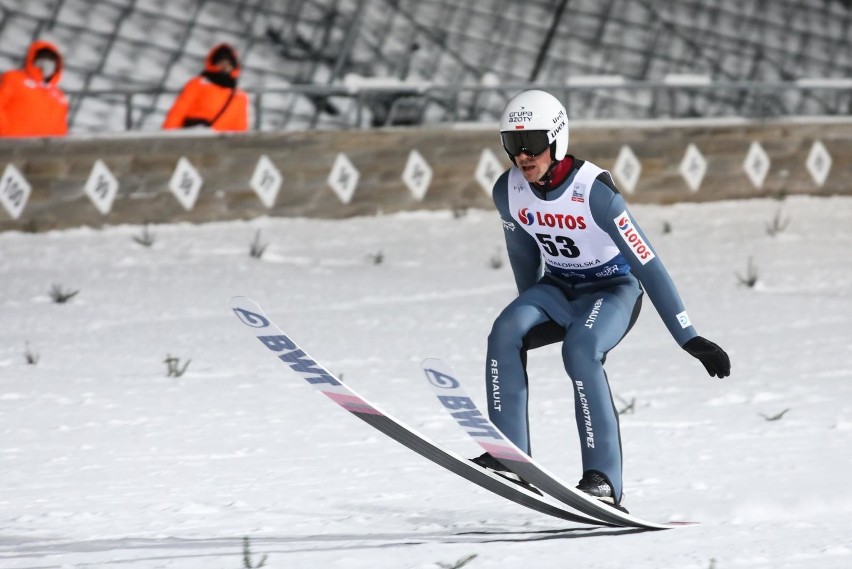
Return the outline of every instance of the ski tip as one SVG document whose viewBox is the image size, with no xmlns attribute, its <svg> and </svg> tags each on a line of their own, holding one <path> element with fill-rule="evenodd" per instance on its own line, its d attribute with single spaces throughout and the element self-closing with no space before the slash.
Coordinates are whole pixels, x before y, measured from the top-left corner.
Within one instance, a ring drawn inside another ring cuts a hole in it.
<svg viewBox="0 0 852 569">
<path fill-rule="evenodd" d="M 255 324 L 263 320 L 268 324 L 268 319 L 266 318 L 263 310 L 259 304 L 251 298 L 246 296 L 235 296 L 231 298 L 230 308 L 243 322 L 251 326 L 259 327 Z"/>
<path fill-rule="evenodd" d="M 688 527 L 697 526 L 701 524 L 701 522 L 693 521 L 672 521 L 667 523 L 667 525 L 673 528 L 682 527 Z"/>
</svg>

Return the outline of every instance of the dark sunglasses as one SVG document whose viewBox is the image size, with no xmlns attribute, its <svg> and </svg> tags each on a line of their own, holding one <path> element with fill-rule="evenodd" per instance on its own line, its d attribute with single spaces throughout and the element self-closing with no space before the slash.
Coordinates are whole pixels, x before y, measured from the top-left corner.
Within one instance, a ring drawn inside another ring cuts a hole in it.
<svg viewBox="0 0 852 569">
<path fill-rule="evenodd" d="M 537 130 L 527 131 L 521 130 L 519 131 L 511 131 L 501 132 L 502 143 L 505 150 L 512 156 L 518 156 L 523 152 L 531 156 L 536 156 L 547 150 L 550 145 L 547 130 Z"/>
</svg>

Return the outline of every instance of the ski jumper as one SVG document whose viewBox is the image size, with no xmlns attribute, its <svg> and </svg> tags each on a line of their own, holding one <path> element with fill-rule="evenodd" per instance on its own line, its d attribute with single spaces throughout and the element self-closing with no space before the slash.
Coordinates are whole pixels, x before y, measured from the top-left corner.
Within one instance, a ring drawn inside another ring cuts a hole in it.
<svg viewBox="0 0 852 569">
<path fill-rule="evenodd" d="M 528 350 L 561 341 L 563 362 L 574 392 L 576 422 L 582 450 L 583 471 L 597 470 L 609 478 L 617 504 L 622 496 L 622 455 L 618 418 L 603 365 L 608 352 L 621 341 L 638 316 L 644 289 L 670 332 L 680 346 L 697 335 L 670 276 L 630 212 L 608 173 L 592 163 L 574 159 L 573 168 L 563 183 L 545 194 L 533 189 L 515 166 L 500 176 L 493 189 L 493 198 L 503 223 L 508 255 L 520 295 L 497 316 L 488 339 L 486 370 L 489 418 L 516 445 L 530 454 L 526 357 Z"/>
</svg>

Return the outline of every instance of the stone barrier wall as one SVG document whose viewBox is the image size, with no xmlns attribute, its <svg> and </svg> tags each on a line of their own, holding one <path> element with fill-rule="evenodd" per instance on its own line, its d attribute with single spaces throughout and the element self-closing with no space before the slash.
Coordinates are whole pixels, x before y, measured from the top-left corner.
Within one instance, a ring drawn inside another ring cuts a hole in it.
<svg viewBox="0 0 852 569">
<path fill-rule="evenodd" d="M 40 231 L 69 227 L 241 219 L 260 215 L 334 218 L 418 209 L 493 208 L 486 189 L 509 164 L 493 127 L 460 127 L 232 134 L 222 135 L 186 131 L 77 138 L 35 139 L 0 139 L 0 230 Z M 852 120 L 836 119 L 829 121 L 718 122 L 692 121 L 619 125 L 572 125 L 570 152 L 610 170 L 629 203 L 667 203 L 803 194 L 852 194 L 846 182 L 852 173 Z"/>
</svg>

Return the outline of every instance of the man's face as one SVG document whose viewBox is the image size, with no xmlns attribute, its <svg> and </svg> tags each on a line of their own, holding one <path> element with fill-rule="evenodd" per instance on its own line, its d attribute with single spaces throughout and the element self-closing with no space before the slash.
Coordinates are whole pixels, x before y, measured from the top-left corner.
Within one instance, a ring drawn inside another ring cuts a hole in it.
<svg viewBox="0 0 852 569">
<path fill-rule="evenodd" d="M 549 148 L 535 156 L 531 156 L 525 152 L 523 152 L 515 157 L 516 164 L 521 171 L 526 181 L 530 183 L 537 182 L 546 174 L 551 163 L 550 153 Z"/>
<path fill-rule="evenodd" d="M 40 69 L 44 80 L 47 80 L 55 74 L 57 67 L 57 62 L 55 58 L 48 56 L 39 56 L 34 60 L 33 64 L 36 68 Z"/>
<path fill-rule="evenodd" d="M 218 69 L 220 71 L 224 73 L 230 73 L 234 70 L 234 66 L 230 59 L 226 57 L 224 57 L 217 60 L 214 64 Z"/>
</svg>

